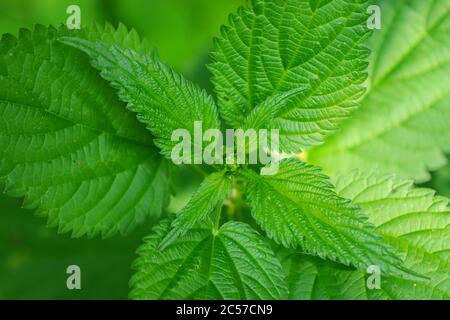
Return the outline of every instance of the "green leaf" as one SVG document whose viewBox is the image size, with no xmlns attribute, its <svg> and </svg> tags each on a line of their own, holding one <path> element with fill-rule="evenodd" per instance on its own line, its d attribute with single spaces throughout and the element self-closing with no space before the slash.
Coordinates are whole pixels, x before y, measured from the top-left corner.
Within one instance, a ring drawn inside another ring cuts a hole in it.
<svg viewBox="0 0 450 320">
<path fill-rule="evenodd" d="M 269 244 L 249 226 L 243 223 L 231 221 L 226 223 L 217 231 L 203 225 L 193 228 L 162 251 L 158 250 L 159 244 L 170 229 L 170 219 L 166 219 L 155 229 L 155 233 L 147 237 L 144 244 L 138 250 L 139 257 L 133 265 L 137 272 L 130 281 L 132 288 L 130 297 L 134 299 L 281 299 L 286 297 L 286 288 L 280 263 L 276 258 Z"/>
<path fill-rule="evenodd" d="M 288 256 L 282 263 L 287 267 L 291 298 L 308 298 L 306 292 L 314 288 L 309 298 L 321 298 L 323 292 L 329 292 L 328 298 L 343 299 L 450 299 L 450 211 L 447 198 L 435 196 L 433 190 L 413 188 L 412 181 L 406 181 L 387 175 L 372 172 L 360 173 L 355 171 L 350 174 L 340 177 L 336 187 L 339 194 L 352 199 L 353 203 L 360 205 L 369 216 L 369 220 L 377 226 L 376 230 L 384 235 L 385 240 L 394 247 L 404 258 L 404 263 L 406 267 L 428 277 L 428 280 L 414 281 L 393 276 L 381 277 L 381 290 L 366 289 L 366 275 L 364 272 L 345 269 L 338 265 L 296 254 Z M 304 283 L 316 283 L 313 288 Z M 306 269 L 310 271 L 302 273 L 298 271 Z"/>
<path fill-rule="evenodd" d="M 242 126 L 245 129 L 266 129 L 268 128 L 278 112 L 282 111 L 285 108 L 292 104 L 292 100 L 299 97 L 299 96 L 306 88 L 299 87 L 291 90 L 273 95 L 269 97 L 259 104 L 253 109 L 249 113 L 245 118 L 245 120 Z"/>
<path fill-rule="evenodd" d="M 355 171 L 339 179 L 336 186 L 338 193 L 342 196 L 352 199 L 354 204 L 362 206 L 368 213 L 371 222 L 375 224 L 379 232 L 385 235 L 400 238 L 419 246 L 432 254 L 440 255 L 447 259 L 450 252 L 450 214 L 447 197 L 435 196 L 435 192 L 431 189 L 413 188 L 413 182 L 396 178 L 390 175 L 382 175 L 373 172 L 359 173 Z"/>
<path fill-rule="evenodd" d="M 335 299 L 344 300 L 367 299 L 365 284 L 366 282 L 363 271 L 358 271 L 347 266 L 296 252 L 287 252 L 284 249 L 279 255 L 286 274 L 289 292 L 289 299 L 300 300 L 331 300 Z"/>
<path fill-rule="evenodd" d="M 361 106 L 350 119 L 343 123 L 342 130 L 329 138 L 323 146 L 311 150 L 308 160 L 321 167 L 331 175 L 350 171 L 355 168 L 364 169 L 378 168 L 382 172 L 393 173 L 422 182 L 429 179 L 429 170 L 434 170 L 446 164 L 444 153 L 450 152 L 450 46 L 450 3 L 445 1 L 398 0 L 400 1 L 380 1 L 383 23 L 382 30 L 377 31 L 369 44 L 373 51 L 370 69 L 370 80 L 368 92 Z"/>
<path fill-rule="evenodd" d="M 160 61 L 155 54 L 140 54 L 130 49 L 125 50 L 116 45 L 110 45 L 101 41 L 89 41 L 84 39 L 71 37 L 65 37 L 60 40 L 66 44 L 84 51 L 91 57 L 93 66 L 100 70 L 103 78 L 110 82 L 113 87 L 117 89 L 120 99 L 129 104 L 128 108 L 138 114 L 138 119 L 145 124 L 155 137 L 155 143 L 167 158 L 171 158 L 172 151 L 179 141 L 172 141 L 172 135 L 176 129 L 186 129 L 192 138 L 190 146 L 194 148 L 194 160 L 190 161 L 195 164 L 196 146 L 198 140 L 203 143 L 202 136 L 198 137 L 194 130 L 196 121 L 201 122 L 202 130 L 215 129 L 220 129 L 220 124 L 214 100 L 206 92 L 187 80 Z"/>
<path fill-rule="evenodd" d="M 195 225 L 204 221 L 215 207 L 218 205 L 221 210 L 223 200 L 230 194 L 231 188 L 231 177 L 226 175 L 226 170 L 213 173 L 207 176 L 198 189 L 192 196 L 187 204 L 177 215 L 171 225 L 172 229 L 163 240 L 160 245 L 160 249 L 163 249 L 179 237 L 184 234 Z"/>
<path fill-rule="evenodd" d="M 48 217 L 49 226 L 59 226 L 59 232 L 71 231 L 74 237 L 98 235 L 109 236 L 117 232 L 126 232 L 149 217 L 156 220 L 170 195 L 168 179 L 169 164 L 161 158 L 153 144 L 151 135 L 117 99 L 114 92 L 90 65 L 88 60 L 83 54 L 56 41 L 59 36 L 73 34 L 83 37 L 115 41 L 120 45 L 131 45 L 139 43 L 135 32 L 127 33 L 123 26 L 114 32 L 110 26 L 103 29 L 98 27 L 78 32 L 70 32 L 62 26 L 59 30 L 38 25 L 33 32 L 22 28 L 17 39 L 7 34 L 3 36 L 0 46 L 0 184 L 8 195 L 25 198 L 24 207 L 37 210 L 38 215 Z M 143 50 L 144 46 L 138 46 L 136 50 Z"/>
<path fill-rule="evenodd" d="M 381 236 L 374 231 L 374 227 L 366 222 L 366 218 L 362 216 L 358 207 L 351 205 L 350 201 L 337 195 L 332 184 L 326 176 L 321 174 L 319 169 L 291 158 L 280 162 L 278 173 L 270 176 L 261 176 L 250 170 L 241 172 L 248 179 L 247 196 L 252 209 L 252 215 L 269 237 L 286 247 L 295 247 L 300 246 L 305 252 L 348 265 L 352 265 L 364 270 L 370 265 L 378 265 L 384 275 L 393 274 L 405 277 L 415 277 L 404 267 L 392 248 L 384 242 Z"/>
<path fill-rule="evenodd" d="M 114 44 L 119 46 L 122 48 L 131 48 L 139 53 L 143 54 L 152 50 L 151 46 L 146 39 L 142 39 L 136 31 L 135 29 L 128 30 L 128 29 L 123 23 L 119 23 L 116 30 L 111 24 L 107 23 L 103 25 L 97 23 L 88 28 L 87 31 L 82 31 L 80 35 L 75 31 L 69 33 L 67 32 L 62 32 L 59 36 L 77 35 L 81 36 L 86 39 L 93 41 L 102 41 L 109 44 Z"/>
<path fill-rule="evenodd" d="M 341 120 L 347 118 L 357 105 L 358 100 L 364 91 L 362 84 L 366 78 L 367 58 L 370 52 L 361 44 L 368 35 L 366 10 L 368 5 L 365 0 L 350 1 L 338 0 L 334 1 L 276 0 L 253 0 L 248 7 L 241 7 L 237 14 L 230 17 L 230 26 L 222 28 L 221 37 L 215 41 L 215 50 L 212 54 L 213 63 L 209 66 L 213 75 L 212 79 L 218 96 L 220 112 L 231 126 L 240 127 L 247 115 L 257 106 L 271 96 L 299 88 L 304 88 L 303 92 L 287 106 L 281 109 L 268 125 L 279 129 L 283 151 L 295 151 L 323 143 L 324 136 L 336 130 Z"/>
</svg>

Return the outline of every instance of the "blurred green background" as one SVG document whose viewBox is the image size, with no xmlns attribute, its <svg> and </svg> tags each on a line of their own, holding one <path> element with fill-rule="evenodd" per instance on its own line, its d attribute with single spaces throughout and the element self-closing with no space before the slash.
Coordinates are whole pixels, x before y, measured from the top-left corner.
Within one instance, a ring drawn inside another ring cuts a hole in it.
<svg viewBox="0 0 450 320">
<path fill-rule="evenodd" d="M 69 235 L 58 235 L 56 229 L 46 229 L 46 220 L 35 216 L 31 212 L 21 209 L 19 200 L 0 195 L 0 299 L 126 299 L 128 292 L 128 281 L 132 272 L 130 266 L 135 257 L 135 251 L 140 244 L 142 237 L 150 232 L 151 226 L 143 226 L 126 237 L 116 237 L 108 240 L 92 239 L 71 239 Z M 226 23 L 228 14 L 235 11 L 243 0 L 48 0 L 0 0 L 0 32 L 17 34 L 20 27 L 32 28 L 35 23 L 58 25 L 65 22 L 68 16 L 66 10 L 69 5 L 76 4 L 81 7 L 81 25 L 88 25 L 93 22 L 103 22 L 108 21 L 115 25 L 120 21 L 134 28 L 158 50 L 162 59 L 189 78 L 210 90 L 207 70 L 205 66 L 212 43 L 212 37 L 219 33 L 220 25 Z M 79 265 L 81 269 L 82 289 L 69 291 L 66 287 L 66 267 L 72 264 Z M 170 210 L 177 210 L 189 196 L 189 191 L 179 195 L 171 205 Z M 195 183 L 193 177 L 180 177 L 180 180 Z"/>
<path fill-rule="evenodd" d="M 205 65 L 209 51 L 212 45 L 212 37 L 219 34 L 220 25 L 226 23 L 229 13 L 234 12 L 245 0 L 84 0 L 0 0 L 0 32 L 16 34 L 20 27 L 32 28 L 35 23 L 58 25 L 66 22 L 68 15 L 66 11 L 69 5 L 78 5 L 81 10 L 81 25 L 88 25 L 93 22 L 111 22 L 114 26 L 121 22 L 136 29 L 140 35 L 146 37 L 159 52 L 162 59 L 172 65 L 176 70 L 184 73 L 187 77 L 207 85 L 207 71 Z"/>
</svg>

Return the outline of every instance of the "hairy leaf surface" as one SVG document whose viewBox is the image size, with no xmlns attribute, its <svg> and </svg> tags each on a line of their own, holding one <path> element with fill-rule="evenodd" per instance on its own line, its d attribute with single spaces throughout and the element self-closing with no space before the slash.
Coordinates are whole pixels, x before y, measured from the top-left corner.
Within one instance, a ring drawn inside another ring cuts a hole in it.
<svg viewBox="0 0 450 320">
<path fill-rule="evenodd" d="M 378 264 L 384 274 L 395 274 L 408 277 L 409 273 L 402 265 L 401 261 L 396 255 L 391 247 L 384 242 L 381 236 L 374 231 L 374 227 L 366 222 L 366 218 L 362 216 L 358 207 L 351 205 L 350 201 L 339 196 L 335 193 L 333 185 L 325 175 L 321 174 L 319 169 L 291 158 L 280 162 L 279 172 L 271 176 L 261 176 L 250 170 L 245 171 L 243 175 L 249 178 L 247 193 L 253 216 L 269 237 L 286 247 L 295 247 L 299 246 L 308 253 L 364 269 L 373 264 Z"/>
<path fill-rule="evenodd" d="M 360 205 L 369 216 L 369 220 L 377 225 L 377 231 L 384 235 L 385 240 L 394 247 L 404 258 L 406 266 L 430 278 L 417 281 L 413 281 L 393 276 L 381 277 L 381 289 L 368 289 L 366 285 L 367 274 L 363 271 L 357 271 L 324 261 L 299 254 L 292 254 L 283 260 L 290 280 L 290 297 L 296 299 L 321 299 L 325 298 L 348 299 L 450 299 L 450 209 L 446 198 L 435 196 L 433 190 L 413 188 L 412 182 L 374 172 L 360 173 L 356 171 L 337 180 L 337 189 L 339 194 L 352 199 L 353 203 Z"/>
<path fill-rule="evenodd" d="M 281 109 L 266 126 L 279 128 L 283 151 L 295 151 L 322 143 L 324 136 L 334 131 L 341 120 L 347 118 L 356 105 L 364 90 L 362 83 L 366 78 L 367 58 L 369 53 L 362 43 L 368 34 L 366 13 L 367 5 L 365 0 L 349 1 L 344 0 L 328 1 L 302 0 L 252 0 L 248 7 L 241 7 L 237 14 L 230 17 L 230 25 L 222 28 L 221 37 L 215 41 L 215 50 L 212 54 L 213 63 L 209 66 L 213 75 L 212 79 L 218 96 L 220 111 L 229 124 L 234 127 L 240 127 L 249 113 L 257 106 L 271 96 L 299 88 L 305 89 L 289 105 Z"/>
<path fill-rule="evenodd" d="M 114 92 L 90 65 L 88 60 L 83 54 L 56 41 L 59 36 L 73 34 L 63 27 L 58 30 L 37 25 L 33 32 L 22 28 L 17 39 L 8 34 L 3 36 L 0 46 L 0 182 L 7 194 L 18 197 L 25 197 L 24 207 L 37 210 L 37 214 L 48 217 L 49 226 L 58 226 L 61 233 L 70 231 L 77 237 L 87 234 L 109 236 L 119 231 L 126 232 L 137 223 L 148 217 L 158 217 L 170 194 L 168 180 L 169 165 L 159 155 L 153 144 L 151 135 L 135 118 L 116 97 Z M 81 37 L 111 41 L 124 46 L 134 46 L 139 52 L 146 49 L 135 32 L 129 33 L 123 25 L 116 31 L 109 26 L 102 28 L 97 26 L 77 33 Z"/>
<path fill-rule="evenodd" d="M 187 204 L 177 215 L 171 225 L 172 229 L 163 240 L 161 244 L 161 249 L 162 249 L 171 243 L 177 238 L 182 235 L 194 226 L 199 223 L 205 222 L 205 220 L 211 212 L 217 206 L 222 207 L 222 202 L 229 194 L 231 190 L 231 177 L 227 176 L 225 171 L 213 173 L 206 177 L 196 192 L 192 196 Z"/>
<path fill-rule="evenodd" d="M 267 242 L 249 226 L 243 223 L 231 221 L 221 226 L 219 230 L 215 230 L 204 225 L 192 228 L 184 235 L 163 250 L 158 249 L 160 243 L 170 229 L 170 219 L 166 219 L 155 229 L 155 233 L 147 237 L 144 244 L 138 250 L 139 257 L 133 267 L 138 271 L 131 280 L 132 291 L 129 296 L 134 299 L 281 299 L 286 297 L 286 289 L 281 266 Z"/>
<path fill-rule="evenodd" d="M 138 119 L 146 125 L 155 136 L 155 143 L 166 157 L 170 158 L 175 145 L 179 144 L 178 137 L 173 142 L 172 135 L 176 129 L 186 129 L 190 135 L 191 141 L 191 155 L 203 156 L 193 146 L 201 147 L 203 143 L 201 135 L 197 137 L 194 131 L 195 122 L 200 122 L 203 131 L 210 129 L 220 129 L 220 124 L 214 100 L 206 92 L 184 78 L 169 67 L 161 62 L 155 54 L 140 54 L 131 49 L 123 49 L 116 45 L 110 45 L 101 41 L 90 41 L 79 38 L 61 38 L 62 42 L 85 51 L 91 57 L 94 67 L 100 70 L 103 78 L 110 82 L 112 86 L 118 90 L 119 97 L 128 104 L 128 108 L 138 114 Z M 196 162 L 192 158 L 191 163 Z"/>
</svg>

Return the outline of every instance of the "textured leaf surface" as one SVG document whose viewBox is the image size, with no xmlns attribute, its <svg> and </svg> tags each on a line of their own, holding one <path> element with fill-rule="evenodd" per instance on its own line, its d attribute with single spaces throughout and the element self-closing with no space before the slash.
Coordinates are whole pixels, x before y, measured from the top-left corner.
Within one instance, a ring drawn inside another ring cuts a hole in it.
<svg viewBox="0 0 450 320">
<path fill-rule="evenodd" d="M 134 268 L 138 271 L 131 280 L 132 290 L 129 296 L 134 299 L 280 299 L 286 297 L 286 289 L 281 266 L 267 242 L 249 226 L 240 222 L 228 222 L 221 226 L 218 232 L 204 226 L 195 227 L 162 251 L 158 250 L 159 243 L 169 231 L 171 221 L 167 219 L 162 221 L 153 234 L 146 238 L 144 243 L 138 250 L 140 257 L 135 261 Z"/>
<path fill-rule="evenodd" d="M 367 295 L 365 286 L 366 282 L 363 271 L 357 271 L 347 266 L 296 252 L 283 252 L 280 257 L 287 276 L 287 280 L 289 292 L 289 299 L 302 300 L 331 300 L 335 299 L 344 300 L 367 299 Z"/>
<path fill-rule="evenodd" d="M 172 141 L 172 133 L 178 129 L 186 129 L 190 134 L 192 145 L 198 140 L 202 141 L 202 137 L 196 138 L 194 130 L 195 121 L 201 121 L 203 131 L 210 129 L 221 129 L 215 104 L 211 96 L 161 62 L 155 54 L 140 54 L 130 49 L 123 49 L 116 45 L 111 46 L 107 43 L 91 41 L 79 38 L 62 38 L 61 41 L 84 51 L 92 58 L 94 66 L 101 71 L 103 78 L 109 81 L 113 87 L 117 89 L 119 97 L 128 104 L 128 108 L 138 114 L 138 119 L 146 125 L 155 136 L 155 143 L 166 157 L 170 158 L 174 147 L 180 141 Z M 190 152 L 195 153 L 195 149 Z"/>
<path fill-rule="evenodd" d="M 445 164 L 444 152 L 450 153 L 450 2 L 438 0 L 427 1 L 415 0 L 401 0 L 397 1 L 380 1 L 383 20 L 382 30 L 376 31 L 370 43 L 373 52 L 371 60 L 369 89 L 361 106 L 350 119 L 343 123 L 342 130 L 328 139 L 324 145 L 310 151 L 309 161 L 320 166 L 328 173 L 332 175 L 355 169 L 371 169 L 376 168 L 387 173 L 394 173 L 421 182 L 429 179 L 428 170 L 433 170 Z"/>
<path fill-rule="evenodd" d="M 289 273 L 291 298 L 307 298 L 364 299 L 450 299 L 450 210 L 448 206 L 448 199 L 434 195 L 433 190 L 413 188 L 412 182 L 373 172 L 363 173 L 354 172 L 340 178 L 337 183 L 338 194 L 352 199 L 354 203 L 360 205 L 369 216 L 370 221 L 377 225 L 377 231 L 404 257 L 405 266 L 428 277 L 428 280 L 413 281 L 391 276 L 381 278 L 381 290 L 366 290 L 366 275 L 360 271 L 344 269 L 338 265 L 300 255 L 292 255 L 283 262 Z"/>
<path fill-rule="evenodd" d="M 198 223 L 202 223 L 218 204 L 221 209 L 223 200 L 230 194 L 231 188 L 231 177 L 227 176 L 225 171 L 213 173 L 206 177 L 196 192 L 192 196 L 187 204 L 177 215 L 171 225 L 172 229 L 163 240 L 161 244 L 161 249 L 165 247 L 181 235 Z"/>
<path fill-rule="evenodd" d="M 252 0 L 249 7 L 241 8 L 237 14 L 230 17 L 230 25 L 222 29 L 222 34 L 215 44 L 215 51 L 212 55 L 213 62 L 210 66 L 213 76 L 213 81 L 219 100 L 220 111 L 229 124 L 239 128 L 248 114 L 269 97 L 301 87 L 305 90 L 289 105 L 278 112 L 267 126 L 279 128 L 283 151 L 295 151 L 322 143 L 324 136 L 335 130 L 341 120 L 347 118 L 356 105 L 364 90 L 361 84 L 366 78 L 368 50 L 361 45 L 368 33 L 366 25 L 366 1 L 347 1 L 343 0 L 329 1 L 301 0 Z"/>
<path fill-rule="evenodd" d="M 147 217 L 158 217 L 169 196 L 168 173 L 168 163 L 160 157 L 149 133 L 116 97 L 114 92 L 90 65 L 88 60 L 83 54 L 56 41 L 57 36 L 70 34 L 64 27 L 59 30 L 37 26 L 33 32 L 22 29 L 18 39 L 8 35 L 3 36 L 0 48 L 0 182 L 10 196 L 25 197 L 24 207 L 37 209 L 37 214 L 48 217 L 49 225 L 58 225 L 61 232 L 72 231 L 74 236 L 102 234 L 108 236 L 119 231 L 124 232 Z M 144 49 L 135 33 L 129 33 L 122 25 L 116 32 L 108 25 L 105 29 L 98 27 L 79 33 L 83 37 L 113 41 L 119 45 L 132 46 L 140 51 Z"/>
<path fill-rule="evenodd" d="M 247 196 L 252 209 L 252 214 L 258 223 L 271 238 L 287 247 L 293 247 L 300 246 L 305 252 L 325 258 L 341 262 L 347 265 L 352 265 L 364 270 L 370 265 L 374 264 L 379 265 L 384 274 L 395 274 L 408 277 L 408 272 L 402 266 L 401 260 L 397 257 L 391 247 L 383 242 L 382 237 L 374 231 L 374 227 L 365 221 L 365 217 L 360 214 L 358 207 L 351 205 L 350 201 L 338 196 L 334 191 L 334 187 L 327 177 L 321 174 L 319 169 L 293 159 L 281 161 L 278 173 L 271 176 L 261 176 L 249 170 L 242 173 L 249 178 Z"/>
</svg>

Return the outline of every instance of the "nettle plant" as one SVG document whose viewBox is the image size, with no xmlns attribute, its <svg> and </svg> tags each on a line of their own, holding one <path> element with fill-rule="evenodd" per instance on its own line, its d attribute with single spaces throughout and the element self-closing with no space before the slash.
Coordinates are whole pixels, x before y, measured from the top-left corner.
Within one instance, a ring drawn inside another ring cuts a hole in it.
<svg viewBox="0 0 450 320">
<path fill-rule="evenodd" d="M 450 152 L 450 3 L 446 1 L 379 1 L 383 15 L 383 29 L 371 33 L 367 27 L 367 7 L 372 4 L 362 0 L 253 0 L 229 18 L 229 25 L 222 28 L 209 64 L 217 100 L 165 64 L 150 49 L 148 44 L 122 25 L 117 28 L 95 26 L 76 31 L 37 25 L 33 31 L 20 30 L 18 38 L 5 34 L 0 44 L 0 180 L 8 195 L 24 198 L 23 205 L 48 218 L 48 224 L 77 237 L 126 233 L 140 222 L 159 221 L 138 251 L 129 297 L 139 299 L 321 299 L 450 298 L 450 213 L 447 198 L 436 196 L 432 190 L 415 188 L 412 183 L 428 180 L 429 171 L 445 164 L 444 152 Z M 261 165 L 190 165 L 206 175 L 181 212 L 161 218 L 173 190 L 172 186 L 178 167 L 169 160 L 177 141 L 172 140 L 172 132 L 183 128 L 193 135 L 194 122 L 201 122 L 203 130 L 232 128 L 279 129 L 280 151 L 291 156 L 280 161 L 276 174 L 260 175 Z M 380 270 L 381 286 L 367 287 L 368 270 Z"/>
</svg>

